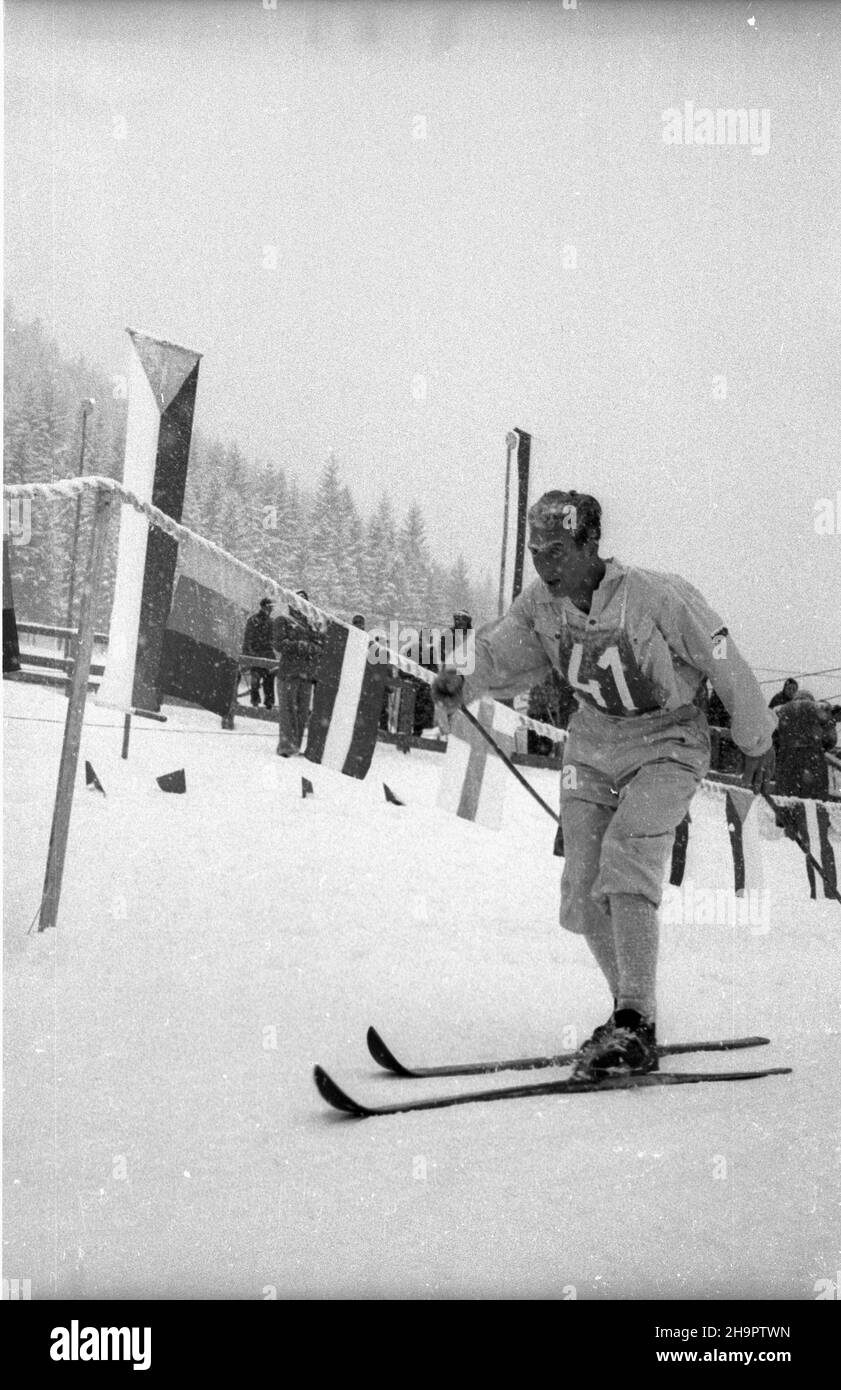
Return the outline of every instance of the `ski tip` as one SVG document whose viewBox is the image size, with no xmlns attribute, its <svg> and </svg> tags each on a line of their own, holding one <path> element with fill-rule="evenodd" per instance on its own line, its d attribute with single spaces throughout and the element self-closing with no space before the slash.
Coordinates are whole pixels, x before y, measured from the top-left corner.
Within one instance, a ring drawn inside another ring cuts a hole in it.
<svg viewBox="0 0 841 1390">
<path fill-rule="evenodd" d="M 368 1112 L 344 1092 L 321 1066 L 315 1065 L 313 1073 L 315 1084 L 322 1098 L 333 1108 L 344 1113 L 355 1116 L 363 1116 Z"/>
<path fill-rule="evenodd" d="M 388 1047 L 375 1028 L 371 1025 L 367 1032 L 367 1043 L 370 1054 L 375 1062 L 385 1069 L 397 1075 L 410 1076 L 411 1072 L 401 1064 Z"/>
</svg>

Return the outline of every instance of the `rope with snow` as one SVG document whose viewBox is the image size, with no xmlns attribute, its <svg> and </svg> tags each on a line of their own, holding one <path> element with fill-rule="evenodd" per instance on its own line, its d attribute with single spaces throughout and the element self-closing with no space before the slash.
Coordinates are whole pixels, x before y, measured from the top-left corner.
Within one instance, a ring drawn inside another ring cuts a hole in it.
<svg viewBox="0 0 841 1390">
<path fill-rule="evenodd" d="M 157 526 L 176 541 L 195 545 L 224 560 L 241 571 L 260 580 L 272 594 L 297 608 L 320 628 L 328 620 L 347 628 L 352 627 L 342 619 L 316 606 L 235 557 L 221 547 L 178 523 L 154 505 L 141 499 L 115 479 L 93 475 L 66 479 L 48 483 L 4 484 L 4 496 L 26 498 L 49 497 L 73 498 L 88 490 L 104 489 L 145 516 L 150 524 Z M 567 737 L 567 731 L 534 719 L 527 715 L 515 712 L 520 727 L 531 730 L 555 743 L 563 743 Z M 384 646 L 390 664 L 431 685 L 435 675 L 405 656 Z M 709 795 L 726 796 L 728 785 L 704 780 L 699 790 Z M 836 803 L 823 803 L 830 808 L 830 817 L 833 830 L 841 834 L 841 806 Z M 797 805 L 798 798 L 780 796 L 775 799 L 782 805 Z"/>
<path fill-rule="evenodd" d="M 195 545 L 261 582 L 270 594 L 295 607 L 319 628 L 329 620 L 351 630 L 351 625 L 332 613 L 321 609 L 229 553 L 220 546 L 177 522 L 152 504 L 140 498 L 121 483 L 111 478 L 92 475 L 54 481 L 49 483 L 9 484 L 3 486 L 4 496 L 33 499 L 38 497 L 71 499 L 87 491 L 105 490 L 146 517 L 149 523 L 156 526 L 177 542 Z M 429 685 L 434 681 L 434 674 L 380 642 L 379 646 L 387 655 L 388 663 Z M 556 743 L 563 743 L 567 736 L 566 731 L 517 712 L 516 717 L 521 727 L 532 730 Z"/>
</svg>

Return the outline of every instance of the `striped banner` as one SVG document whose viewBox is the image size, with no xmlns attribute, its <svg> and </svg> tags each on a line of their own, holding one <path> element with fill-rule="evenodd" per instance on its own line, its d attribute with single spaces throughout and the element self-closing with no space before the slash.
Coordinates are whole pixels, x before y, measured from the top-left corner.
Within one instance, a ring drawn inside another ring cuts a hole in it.
<svg viewBox="0 0 841 1390">
<path fill-rule="evenodd" d="M 131 344 L 128 412 L 123 483 L 142 500 L 151 503 L 177 521 L 181 520 L 201 354 L 128 329 Z M 144 515 L 123 504 L 106 668 L 95 702 L 124 710 L 159 708 L 158 679 L 166 625 L 170 610 L 178 550 L 177 542 L 156 527 L 150 527 Z"/>
<path fill-rule="evenodd" d="M 172 695 L 224 716 L 229 713 L 233 699 L 246 621 L 265 594 L 265 584 L 259 577 L 250 575 L 227 560 L 194 544 L 182 542 L 175 596 L 164 635 L 158 678 L 158 689 L 161 695 Z"/>
<path fill-rule="evenodd" d="M 802 801 L 802 813 L 799 826 L 801 837 L 805 839 L 812 854 L 820 862 L 827 881 L 820 880 L 824 897 L 831 897 L 833 891 L 838 891 L 837 869 L 833 850 L 829 839 L 830 817 L 828 808 L 824 803 L 812 800 Z M 817 898 L 817 878 L 814 868 L 805 860 L 810 889 L 810 897 Z"/>
<path fill-rule="evenodd" d="M 368 662 L 369 638 L 363 630 L 330 622 L 318 666 L 313 705 L 305 755 L 309 760 L 332 768 L 352 777 L 364 778 L 370 767 L 376 742 L 379 719 L 385 697 L 387 665 Z"/>
<path fill-rule="evenodd" d="M 729 788 L 725 797 L 725 809 L 733 859 L 734 884 L 737 897 L 749 890 L 761 890 L 763 886 L 763 867 L 759 828 L 760 802 L 751 791 Z"/>
</svg>

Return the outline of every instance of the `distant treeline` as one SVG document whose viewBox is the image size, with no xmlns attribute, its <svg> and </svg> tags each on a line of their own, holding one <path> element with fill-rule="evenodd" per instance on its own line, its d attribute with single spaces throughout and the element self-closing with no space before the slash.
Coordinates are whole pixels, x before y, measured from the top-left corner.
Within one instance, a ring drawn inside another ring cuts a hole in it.
<svg viewBox="0 0 841 1390">
<path fill-rule="evenodd" d="M 288 587 L 305 587 L 314 602 L 341 613 L 441 622 L 462 608 L 481 620 L 494 614 L 493 588 L 489 575 L 477 591 L 461 556 L 447 567 L 431 555 L 422 511 L 413 504 L 400 522 L 386 493 L 372 516 L 362 517 L 334 456 L 327 459 L 315 490 L 304 488 L 283 460 L 253 462 L 245 457 L 235 442 L 221 443 L 194 429 L 183 523 Z M 93 397 L 95 406 L 87 418 L 83 472 L 122 478 L 127 404 L 121 385 L 85 362 L 67 360 L 39 321 L 23 322 L 6 302 L 4 330 L 4 477 L 8 483 L 56 480 L 79 474 L 82 433 L 82 400 Z M 15 605 L 20 618 L 59 625 L 67 623 L 76 504 L 35 501 L 32 505 L 30 540 L 10 547 Z M 114 526 L 102 591 L 97 600 L 96 624 L 107 629 L 113 590 L 117 530 Z M 78 571 L 90 544 L 91 499 L 83 502 L 77 549 L 76 607 L 79 592 Z"/>
</svg>

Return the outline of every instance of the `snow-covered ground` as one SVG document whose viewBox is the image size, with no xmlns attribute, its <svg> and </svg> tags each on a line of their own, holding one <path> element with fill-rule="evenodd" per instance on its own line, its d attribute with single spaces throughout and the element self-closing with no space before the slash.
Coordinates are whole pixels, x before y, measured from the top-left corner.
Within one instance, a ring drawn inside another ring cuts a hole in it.
<svg viewBox="0 0 841 1390">
<path fill-rule="evenodd" d="M 504 1084 L 514 1077 L 404 1082 L 379 1073 L 365 1051 L 365 1027 L 374 1021 L 400 1056 L 423 1063 L 557 1050 L 607 1016 L 609 999 L 584 945 L 557 927 L 558 878 L 551 821 L 511 780 L 503 833 L 491 833 L 435 809 L 441 754 L 380 748 L 362 784 L 297 759 L 277 759 L 272 725 L 244 722 L 227 734 L 212 715 L 169 707 L 166 726 L 135 720 L 129 760 L 121 761 L 122 716 L 88 705 L 58 931 L 26 934 L 39 903 L 66 700 L 42 687 L 5 683 L 5 1277 L 31 1279 L 32 1297 L 266 1298 L 285 1297 L 814 1298 L 816 1281 L 835 1277 L 839 1262 L 839 1115 L 841 907 L 810 899 L 799 851 L 783 839 L 765 840 L 766 921 L 664 927 L 659 1030 L 663 1040 L 766 1032 L 773 1045 L 750 1053 L 678 1059 L 682 1070 L 791 1064 L 793 1075 L 723 1086 L 515 1101 L 355 1122 L 327 1112 L 311 1081 L 318 1060 L 353 1092 L 370 1100 Z M 712 797 L 696 798 L 696 882 L 726 888 L 731 874 L 725 822 Z M 154 777 L 184 766 L 187 796 L 162 794 Z M 558 775 L 529 769 L 533 783 L 554 805 Z M 108 796 L 84 790 L 83 759 L 91 760 Z M 316 795 L 301 799 L 301 773 L 312 779 Z M 385 803 L 383 780 L 408 804 Z"/>
</svg>

